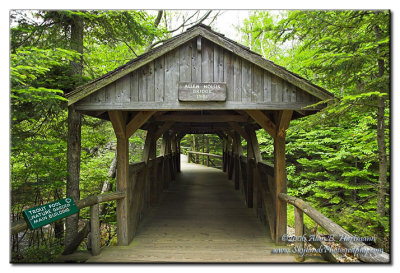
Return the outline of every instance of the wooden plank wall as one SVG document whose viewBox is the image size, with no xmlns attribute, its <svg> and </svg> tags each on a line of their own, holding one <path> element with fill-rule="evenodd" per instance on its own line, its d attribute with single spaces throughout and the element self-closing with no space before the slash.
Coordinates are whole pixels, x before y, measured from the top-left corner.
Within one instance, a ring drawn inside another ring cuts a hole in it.
<svg viewBox="0 0 400 273">
<path fill-rule="evenodd" d="M 106 106 L 134 104 L 136 102 L 178 102 L 178 82 L 227 82 L 227 101 L 250 103 L 287 102 L 305 102 L 314 103 L 319 100 L 289 83 L 240 57 L 203 38 L 201 42 L 201 49 L 197 46 L 197 38 L 173 50 L 114 82 L 104 87 L 80 101 L 77 105 L 101 105 Z"/>
</svg>

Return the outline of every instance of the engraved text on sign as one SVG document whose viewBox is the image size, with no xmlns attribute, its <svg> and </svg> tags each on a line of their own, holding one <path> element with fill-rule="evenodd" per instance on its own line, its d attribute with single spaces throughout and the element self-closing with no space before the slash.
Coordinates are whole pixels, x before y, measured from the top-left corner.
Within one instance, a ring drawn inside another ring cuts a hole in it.
<svg viewBox="0 0 400 273">
<path fill-rule="evenodd" d="M 226 101 L 226 83 L 200 83 L 182 82 L 178 82 L 179 100 L 182 101 Z"/>
</svg>

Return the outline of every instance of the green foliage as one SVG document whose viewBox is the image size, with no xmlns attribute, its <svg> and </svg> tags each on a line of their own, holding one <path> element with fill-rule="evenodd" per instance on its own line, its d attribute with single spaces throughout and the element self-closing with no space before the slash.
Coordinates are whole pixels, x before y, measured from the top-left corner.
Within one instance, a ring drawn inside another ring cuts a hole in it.
<svg viewBox="0 0 400 273">
<path fill-rule="evenodd" d="M 164 35 L 164 27 L 154 25 L 154 17 L 143 11 L 78 11 L 58 10 L 36 11 L 14 10 L 10 12 L 11 26 L 10 30 L 11 46 L 10 62 L 11 78 L 11 208 L 12 219 L 21 219 L 21 210 L 65 197 L 67 130 L 67 106 L 64 94 L 73 90 L 77 85 L 106 73 L 127 62 L 143 52 L 148 43 Z M 82 122 L 82 142 L 80 187 L 81 198 L 100 192 L 104 181 L 108 180 L 115 188 L 115 178 L 109 178 L 108 173 L 111 162 L 115 155 L 116 140 L 111 125 L 107 122 L 92 118 L 85 117 Z M 47 257 L 51 260 L 53 248 L 38 235 L 24 243 L 23 249 L 18 247 L 19 253 L 14 253 L 15 261 L 32 262 L 48 262 L 38 255 L 44 255 L 45 245 L 49 246 Z M 83 19 L 84 42 L 82 55 L 72 50 L 71 28 L 77 17 Z M 132 150 L 135 156 L 131 160 L 140 160 L 143 143 L 144 132 L 138 132 L 132 138 Z M 115 224 L 115 204 L 110 204 L 103 220 Z M 71 64 L 82 60 L 83 77 L 74 77 Z M 52 234 L 48 241 L 56 240 Z M 87 212 L 83 211 L 82 215 L 87 217 Z M 39 248 L 30 246 L 39 244 Z"/>
<path fill-rule="evenodd" d="M 389 105 L 387 98 L 389 93 L 390 59 L 389 49 L 390 39 L 390 19 L 388 11 L 291 11 L 278 14 L 255 11 L 243 22 L 242 33 L 242 42 L 278 64 L 333 92 L 336 97 L 323 112 L 292 122 L 287 133 L 287 169 L 289 194 L 305 199 L 327 216 L 351 232 L 361 236 L 375 236 L 379 226 L 383 226 L 387 237 L 389 233 L 389 216 L 380 217 L 376 212 L 379 168 L 377 134 L 377 118 L 378 98 L 386 99 L 385 126 L 389 127 Z M 262 130 L 257 133 L 264 159 L 273 160 L 273 140 Z M 387 147 L 389 147 L 389 130 L 385 130 Z M 389 148 L 385 153 L 390 154 Z M 275 49 L 280 46 L 281 51 Z"/>
<path fill-rule="evenodd" d="M 312 52 L 312 58 L 301 59 L 300 66 L 312 72 L 312 80 L 319 82 L 333 91 L 337 90 L 341 93 L 348 94 L 363 93 L 373 91 L 388 92 L 390 62 L 384 62 L 384 76 L 378 78 L 379 68 L 376 61 L 380 58 L 388 60 L 390 39 L 389 35 L 390 19 L 388 11 L 293 11 L 288 13 L 288 17 L 280 21 L 274 29 L 276 36 L 284 41 L 297 40 L 297 50 L 300 55 L 304 52 Z M 301 71 L 293 71 L 301 73 Z"/>
<path fill-rule="evenodd" d="M 63 246 L 58 243 L 57 243 L 49 245 L 43 244 L 36 247 L 32 247 L 23 252 L 22 257 L 12 257 L 11 260 L 12 262 L 27 263 L 54 263 L 56 258 L 63 252 Z"/>
<path fill-rule="evenodd" d="M 186 154 L 188 150 L 197 152 L 201 152 L 219 155 L 222 155 L 222 142 L 217 135 L 203 134 L 187 134 L 181 141 L 181 148 L 182 152 Z M 200 164 L 207 165 L 207 156 L 195 155 L 195 162 Z M 210 158 L 213 163 L 209 163 L 209 166 L 221 166 L 222 164 L 222 160 L 217 158 Z"/>
<path fill-rule="evenodd" d="M 61 49 L 41 49 L 34 47 L 26 47 L 15 50 L 11 57 L 11 169 L 11 188 L 13 192 L 13 206 L 21 197 L 25 202 L 25 206 L 35 204 L 36 200 L 50 201 L 46 196 L 53 196 L 58 189 L 64 186 L 64 179 L 66 175 L 64 158 L 66 149 L 64 136 L 60 130 L 55 130 L 65 128 L 64 122 L 66 117 L 62 109 L 65 100 L 61 95 L 60 84 L 57 80 L 65 79 L 66 75 L 57 73 L 65 68 L 67 71 L 71 59 L 76 55 L 72 51 Z"/>
</svg>

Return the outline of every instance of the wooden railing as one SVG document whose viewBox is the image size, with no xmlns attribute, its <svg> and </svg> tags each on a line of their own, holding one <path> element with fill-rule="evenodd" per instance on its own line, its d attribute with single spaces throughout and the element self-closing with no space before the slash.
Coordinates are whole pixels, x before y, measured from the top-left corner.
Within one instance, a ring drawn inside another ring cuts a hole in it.
<svg viewBox="0 0 400 273">
<path fill-rule="evenodd" d="M 257 216 L 268 228 L 273 239 L 275 238 L 276 212 L 277 199 L 295 206 L 295 236 L 310 236 L 311 232 L 304 226 L 303 219 L 303 213 L 305 213 L 336 239 L 345 238 L 353 238 L 355 237 L 302 200 L 283 193 L 276 195 L 276 191 L 274 175 L 274 168 L 272 164 L 262 161 L 255 164 L 254 160 L 242 155 L 235 154 L 231 151 L 226 151 L 223 156 L 224 160 L 223 165 L 223 171 L 226 171 L 229 179 L 232 180 L 236 189 L 241 191 L 248 206 L 253 208 Z M 360 241 L 348 239 L 350 240 L 340 242 L 347 250 L 360 251 L 356 256 L 360 261 L 372 263 L 386 263 L 390 262 L 389 254 L 380 251 Z M 326 261 L 337 262 L 336 258 L 328 251 L 321 254 Z M 325 247 L 321 242 L 313 241 L 312 243 L 316 249 Z M 302 247 L 302 241 L 296 241 L 296 247 Z M 301 262 L 304 256 L 297 255 L 296 259 Z M 252 191 L 250 195 L 248 191 Z"/>
<path fill-rule="evenodd" d="M 137 226 L 144 213 L 145 209 L 156 204 L 159 199 L 161 192 L 168 187 L 170 182 L 175 178 L 176 173 L 180 171 L 179 154 L 172 153 L 167 155 L 148 160 L 148 163 L 140 162 L 130 164 L 129 169 L 130 180 L 132 186 L 130 195 L 132 199 L 130 203 L 130 209 L 131 213 L 129 225 L 132 230 L 132 234 L 135 234 Z M 86 225 L 86 229 L 79 232 L 77 237 L 73 239 L 74 243 L 70 247 L 72 251 L 80 244 L 90 231 L 89 244 L 92 255 L 98 255 L 100 252 L 100 222 L 99 217 L 100 215 L 99 204 L 104 202 L 121 200 L 128 195 L 124 192 L 115 191 L 91 196 L 75 202 L 78 208 L 82 209 L 86 207 L 90 207 L 90 225 Z M 26 222 L 22 219 L 11 224 L 11 236 L 28 229 Z"/>
<path fill-rule="evenodd" d="M 360 261 L 371 263 L 390 263 L 390 255 L 380 250 L 367 245 L 356 237 L 328 218 L 304 201 L 298 198 L 293 197 L 283 193 L 279 193 L 279 198 L 284 201 L 294 206 L 295 210 L 295 236 L 298 238 L 304 235 L 308 235 L 309 231 L 305 232 L 303 218 L 303 213 L 307 214 L 309 217 L 317 223 L 345 247 L 357 257 Z M 303 244 L 303 240 L 296 240 L 296 246 L 302 248 Z M 297 257 L 297 259 L 302 260 L 302 257 Z"/>
<path fill-rule="evenodd" d="M 222 159 L 223 157 L 222 155 L 210 154 L 211 153 L 196 152 L 188 150 L 187 153 L 188 159 L 188 163 L 196 161 L 191 158 L 194 155 L 204 156 L 207 158 L 206 165 L 208 166 L 212 165 L 213 167 L 221 169 L 223 167 L 220 165 L 217 166 L 210 158 L 215 158 Z"/>
</svg>

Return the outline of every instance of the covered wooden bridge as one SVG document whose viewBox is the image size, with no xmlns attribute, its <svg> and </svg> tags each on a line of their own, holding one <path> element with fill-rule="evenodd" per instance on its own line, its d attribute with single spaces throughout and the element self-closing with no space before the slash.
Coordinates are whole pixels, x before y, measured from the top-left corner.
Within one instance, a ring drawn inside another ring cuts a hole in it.
<svg viewBox="0 0 400 273">
<path fill-rule="evenodd" d="M 204 239 L 212 249 L 214 240 L 207 241 L 207 236 L 201 237 L 201 227 L 208 224 L 207 218 L 213 218 L 212 205 L 220 214 L 215 219 L 229 218 L 237 214 L 237 223 L 243 232 L 239 235 L 236 247 L 243 245 L 253 254 L 261 249 L 260 242 L 269 243 L 282 244 L 281 238 L 287 231 L 287 204 L 278 195 L 286 192 L 285 136 L 291 120 L 312 114 L 324 107 L 323 103 L 314 108 L 309 106 L 333 98 L 332 94 L 283 68 L 203 25 L 197 25 L 115 70 L 78 88 L 68 96 L 70 106 L 84 114 L 111 121 L 117 138 L 117 190 L 119 194 L 117 204 L 118 245 L 127 246 L 136 240 L 151 240 L 156 245 L 162 234 L 155 238 L 147 238 L 145 229 L 163 231 L 159 221 L 154 220 L 154 226 L 142 224 L 143 233 L 136 239 L 138 225 L 147 207 L 159 207 L 159 217 L 170 219 L 165 224 L 187 233 L 189 228 L 198 231 L 198 237 L 193 234 L 193 240 Z M 185 134 L 217 134 L 223 144 L 223 167 L 225 180 L 218 176 L 206 176 L 200 181 L 194 176 L 190 177 L 191 167 L 180 174 L 180 141 Z M 147 131 L 142 163 L 129 164 L 128 139 L 139 128 Z M 263 129 L 274 139 L 274 162 L 270 164 L 263 162 L 256 136 L 257 129 Z M 180 221 L 179 217 L 187 214 L 196 215 L 205 222 Z M 207 192 L 218 199 L 202 205 L 199 196 L 207 196 Z M 187 204 L 198 203 L 191 211 L 182 211 L 184 204 L 178 204 L 179 199 Z M 156 155 L 156 141 L 162 137 L 161 155 Z M 261 221 L 248 218 L 251 207 Z M 247 142 L 246 158 L 242 154 L 242 138 Z M 233 202 L 235 194 L 245 201 L 244 205 Z M 246 227 L 254 224 L 256 232 L 246 232 Z M 266 224 L 262 233 L 255 222 Z M 164 201 L 159 203 L 163 190 L 167 190 Z M 213 261 L 211 253 L 203 261 Z M 221 238 L 226 238 L 230 233 L 220 233 Z M 254 256 L 248 255 L 248 261 L 254 261 Z M 241 256 L 237 261 L 246 261 L 246 257 Z M 169 199 L 172 207 L 165 208 Z M 172 246 L 179 238 L 169 241 Z M 178 226 L 173 224 L 174 220 L 182 224 Z M 171 180 L 178 181 L 169 187 Z M 208 179 L 217 177 L 215 182 Z M 253 240 L 264 236 L 260 241 Z M 203 187 L 210 187 L 208 192 Z"/>
</svg>

